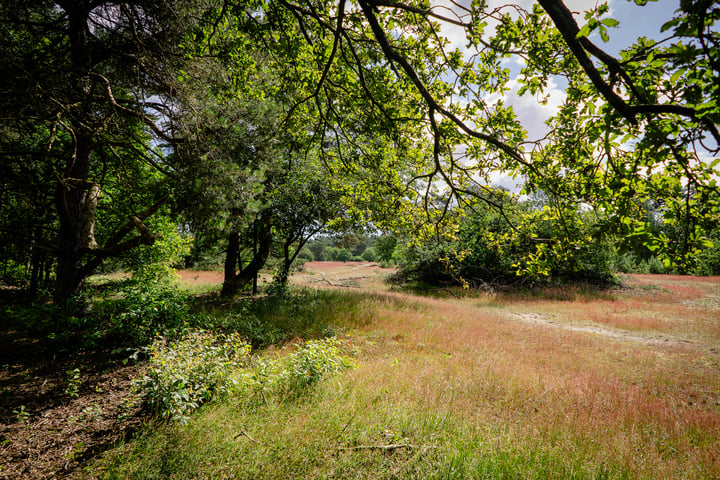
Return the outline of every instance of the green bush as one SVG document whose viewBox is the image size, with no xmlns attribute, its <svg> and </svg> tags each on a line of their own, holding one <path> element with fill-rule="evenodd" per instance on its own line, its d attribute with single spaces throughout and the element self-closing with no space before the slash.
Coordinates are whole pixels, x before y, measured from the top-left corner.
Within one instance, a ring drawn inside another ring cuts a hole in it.
<svg viewBox="0 0 720 480">
<path fill-rule="evenodd" d="M 299 397 L 307 390 L 312 387 L 324 377 L 338 372 L 353 365 L 343 353 L 346 347 L 339 339 L 333 337 L 320 340 L 311 341 L 290 356 L 278 380 L 278 386 L 282 397 L 288 399 L 295 399 Z"/>
<path fill-rule="evenodd" d="M 145 402 L 154 414 L 162 418 L 186 422 L 190 413 L 201 405 L 214 399 L 226 397 L 232 390 L 235 383 L 232 377 L 234 370 L 246 364 L 251 347 L 236 334 L 216 335 L 202 331 L 196 331 L 175 342 L 168 342 L 162 338 L 157 338 L 147 350 L 149 354 L 149 365 L 146 374 L 136 382 L 143 392 Z"/>
<path fill-rule="evenodd" d="M 663 261 L 656 257 L 650 257 L 646 262 L 647 268 L 647 272 L 653 274 L 663 274 L 667 273 L 667 269 Z"/>
<path fill-rule="evenodd" d="M 305 247 L 303 247 L 298 255 L 297 259 L 303 263 L 306 262 L 311 262 L 315 260 L 315 257 L 313 253 L 309 248 Z"/>
<path fill-rule="evenodd" d="M 720 238 L 713 238 L 712 241 L 713 245 L 703 249 L 696 259 L 696 265 L 692 273 L 699 276 L 705 276 L 720 275 Z"/>
<path fill-rule="evenodd" d="M 193 237 L 179 234 L 176 224 L 166 217 L 158 217 L 149 222 L 149 229 L 162 235 L 151 245 L 144 245 L 137 249 L 130 251 L 124 259 L 124 263 L 133 273 L 133 278 L 139 282 L 151 282 L 172 283 L 177 277 L 173 267 L 181 266 L 185 257 L 190 254 L 193 242 Z"/>
<path fill-rule="evenodd" d="M 638 266 L 636 257 L 631 253 L 627 252 L 623 254 L 616 254 L 613 258 L 612 262 L 614 270 L 621 273 L 638 273 L 639 266 Z"/>
<path fill-rule="evenodd" d="M 345 249 L 339 249 L 336 254 L 334 259 L 337 261 L 346 262 L 351 260 L 352 258 L 352 254 L 349 250 Z"/>
<path fill-rule="evenodd" d="M 114 332 L 130 341 L 132 345 L 145 345 L 158 335 L 173 337 L 179 336 L 190 324 L 190 311 L 193 300 L 193 296 L 180 290 L 177 286 L 160 283 L 143 282 L 133 284 L 125 292 L 124 311 L 114 318 L 115 325 Z"/>
<path fill-rule="evenodd" d="M 502 210 L 480 203 L 449 218 L 448 234 L 428 236 L 424 241 L 417 241 L 396 253 L 396 258 L 401 261 L 401 270 L 396 279 L 434 285 L 444 283 L 483 288 L 495 285 L 527 286 L 575 282 L 599 284 L 611 284 L 615 282 L 612 265 L 614 249 L 609 237 L 599 228 L 597 214 L 571 206 L 557 209 L 544 205 L 540 207 L 498 191 L 497 204 L 502 205 Z"/>
<path fill-rule="evenodd" d="M 375 249 L 378 259 L 383 262 L 389 262 L 393 259 L 393 254 L 398 243 L 396 238 L 391 236 L 386 235 L 377 239 L 375 243 Z"/>
<path fill-rule="evenodd" d="M 372 262 L 376 261 L 377 257 L 377 256 L 376 252 L 374 248 L 370 247 L 365 250 L 361 255 L 362 259 L 368 262 Z"/>
</svg>

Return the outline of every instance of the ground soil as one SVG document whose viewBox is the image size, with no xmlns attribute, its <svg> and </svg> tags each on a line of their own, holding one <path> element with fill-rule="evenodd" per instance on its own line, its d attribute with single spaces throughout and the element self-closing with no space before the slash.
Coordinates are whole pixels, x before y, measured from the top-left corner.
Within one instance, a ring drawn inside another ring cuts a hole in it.
<svg viewBox="0 0 720 480">
<path fill-rule="evenodd" d="M 82 476 L 82 466 L 86 461 L 136 430 L 145 419 L 138 396 L 132 385 L 132 379 L 139 375 L 138 365 L 124 363 L 121 355 L 101 351 L 70 355 L 44 353 L 37 343 L 23 338 L 12 331 L 3 331 L 0 341 L 0 479 L 32 479 L 77 478 Z M 77 386 L 77 392 L 73 391 L 72 385 Z"/>
</svg>

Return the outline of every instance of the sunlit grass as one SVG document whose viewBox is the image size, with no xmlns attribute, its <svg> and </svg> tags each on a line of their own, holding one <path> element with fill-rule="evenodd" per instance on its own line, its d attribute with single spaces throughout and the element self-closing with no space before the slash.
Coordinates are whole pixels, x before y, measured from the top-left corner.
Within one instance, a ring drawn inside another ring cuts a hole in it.
<svg viewBox="0 0 720 480">
<path fill-rule="evenodd" d="M 270 401 L 264 405 L 247 406 L 239 399 L 205 408 L 185 426 L 165 425 L 144 432 L 139 438 L 115 449 L 101 465 L 107 478 L 531 478 L 715 478 L 720 476 L 720 363 L 719 355 L 689 343 L 669 342 L 659 345 L 561 327 L 585 323 L 640 333 L 673 332 L 678 322 L 687 337 L 709 338 L 700 313 L 680 303 L 669 289 L 670 301 L 658 290 L 655 302 L 645 302 L 629 293 L 614 293 L 616 300 L 601 295 L 573 300 L 545 299 L 453 299 L 415 298 L 395 293 L 365 293 L 345 288 L 317 297 L 331 308 L 314 307 L 358 349 L 356 370 L 323 381 L 317 390 L 296 402 Z M 507 314 L 515 311 L 554 315 L 556 326 L 521 321 Z"/>
</svg>

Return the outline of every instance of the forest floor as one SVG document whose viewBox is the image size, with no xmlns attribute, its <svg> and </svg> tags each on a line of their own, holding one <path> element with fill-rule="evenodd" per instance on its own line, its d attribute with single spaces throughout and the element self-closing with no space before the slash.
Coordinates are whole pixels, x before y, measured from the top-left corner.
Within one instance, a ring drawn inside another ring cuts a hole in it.
<svg viewBox="0 0 720 480">
<path fill-rule="evenodd" d="M 142 427 L 149 419 L 142 409 L 139 395 L 131 381 L 142 374 L 142 364 L 128 360 L 129 352 L 98 349 L 80 354 L 47 351 L 42 340 L 29 338 L 16 328 L 9 328 L 3 320 L 0 324 L 0 480 L 15 479 L 84 478 L 83 466 L 100 453 L 116 444 Z M 588 295 L 579 290 L 561 290 L 546 292 L 539 296 L 521 294 L 505 296 L 492 307 L 503 318 L 550 331 L 588 333 L 649 348 L 676 348 L 699 352 L 718 369 L 720 365 L 720 278 L 701 278 L 645 275 L 625 276 L 623 288 Z M 312 262 L 292 277 L 295 284 L 309 287 L 381 291 L 387 295 L 408 296 L 406 292 L 397 292 L 384 281 L 392 271 L 370 263 Z M 180 271 L 182 282 L 192 289 L 219 286 L 223 274 L 216 272 Z M 443 298 L 443 292 L 434 292 L 431 302 L 447 302 L 447 308 L 455 308 L 459 302 L 474 302 L 473 297 L 459 298 L 463 292 L 448 290 Z M 713 403 L 709 408 L 720 410 L 720 393 L 702 400 Z M 5 289 L 0 302 L 7 304 L 12 301 L 12 292 Z"/>
</svg>

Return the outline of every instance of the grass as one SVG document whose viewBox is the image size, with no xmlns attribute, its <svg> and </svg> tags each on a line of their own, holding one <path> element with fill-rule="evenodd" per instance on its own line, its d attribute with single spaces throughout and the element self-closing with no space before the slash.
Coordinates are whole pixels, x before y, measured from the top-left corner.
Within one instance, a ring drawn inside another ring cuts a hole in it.
<svg viewBox="0 0 720 480">
<path fill-rule="evenodd" d="M 101 478 L 233 478 L 244 479 L 301 478 L 438 478 L 616 479 L 625 478 L 719 478 L 720 466 L 720 354 L 707 345 L 717 345 L 718 312 L 682 302 L 720 295 L 717 282 L 697 287 L 664 283 L 662 288 L 592 295 L 554 293 L 529 297 L 443 299 L 341 289 L 309 294 L 305 303 L 281 307 L 267 306 L 265 318 L 296 337 L 319 335 L 321 331 L 340 332 L 357 350 L 355 370 L 320 381 L 317 388 L 293 402 L 272 397 L 262 404 L 249 404 L 239 397 L 203 407 L 186 425 L 155 423 L 133 439 L 112 449 L 87 470 Z M 552 317 L 553 326 L 523 321 L 507 314 L 511 312 L 529 312 Z M 626 338 L 568 328 L 584 323 L 633 334 Z M 214 305 L 207 313 L 236 319 L 243 317 L 242 307 Z M 644 343 L 637 339 L 658 334 L 678 336 L 662 343 Z M 293 348 L 263 350 L 259 355 L 274 358 Z"/>
</svg>

